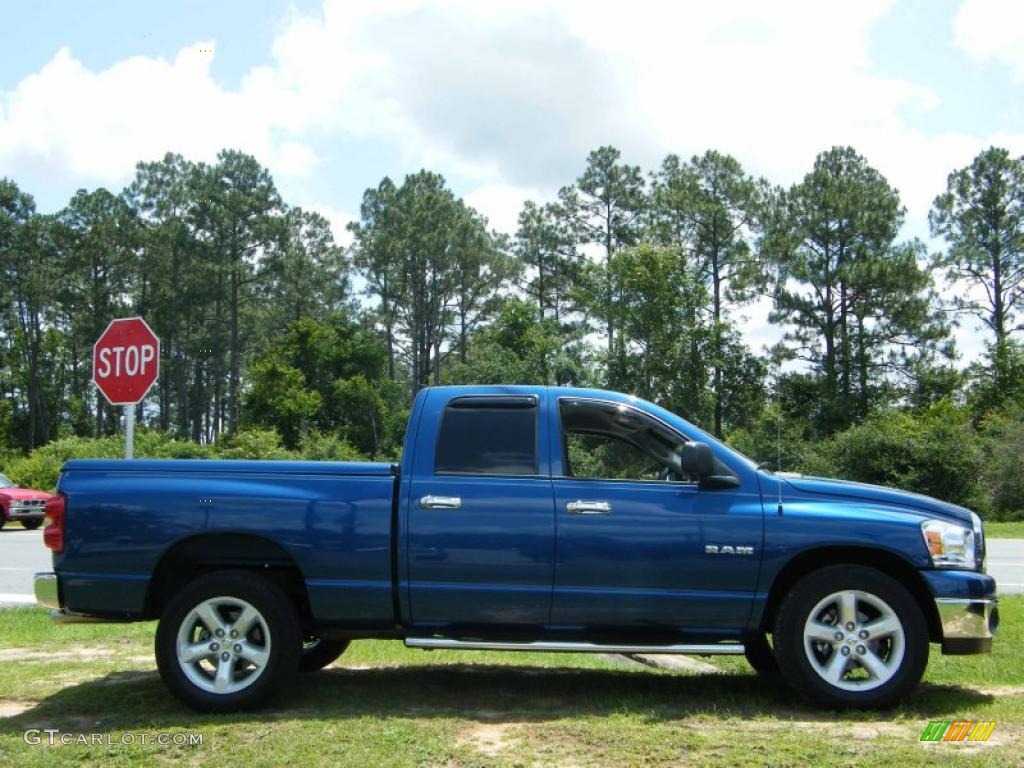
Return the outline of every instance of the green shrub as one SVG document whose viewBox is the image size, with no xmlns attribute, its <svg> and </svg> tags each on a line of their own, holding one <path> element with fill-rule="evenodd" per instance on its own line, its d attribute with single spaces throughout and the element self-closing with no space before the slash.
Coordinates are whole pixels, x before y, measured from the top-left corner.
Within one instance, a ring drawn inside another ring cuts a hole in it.
<svg viewBox="0 0 1024 768">
<path fill-rule="evenodd" d="M 19 485 L 52 491 L 56 485 L 61 467 L 67 460 L 79 458 L 122 458 L 124 454 L 124 435 L 115 435 L 98 438 L 74 437 L 62 438 L 34 450 L 29 456 L 9 457 L 4 461 L 4 474 Z M 215 456 L 213 447 L 196 444 L 190 441 L 174 439 L 165 433 L 156 430 L 140 429 L 135 433 L 134 455 L 138 458 L 211 458 Z"/>
<path fill-rule="evenodd" d="M 981 510 L 987 506 L 979 481 L 983 457 L 979 441 L 965 412 L 944 400 L 923 412 L 887 411 L 874 414 L 862 423 L 837 434 L 818 448 L 823 463 L 833 465 L 839 477 L 914 491 Z"/>
<path fill-rule="evenodd" d="M 364 461 L 368 458 L 345 439 L 338 435 L 311 431 L 301 436 L 299 452 L 303 459 L 313 460 L 336 461 Z"/>
<path fill-rule="evenodd" d="M 279 433 L 274 428 L 251 427 L 239 431 L 217 443 L 215 447 L 217 457 L 228 459 L 293 459 L 300 458 L 297 454 L 283 447 Z"/>
<path fill-rule="evenodd" d="M 116 458 L 124 455 L 123 438 L 115 437 L 92 438 L 76 437 L 67 437 L 52 442 L 33 451 L 29 456 L 14 458 L 6 463 L 4 473 L 17 484 L 42 490 L 51 491 L 55 488 L 61 467 L 65 461 L 75 458 Z"/>
<path fill-rule="evenodd" d="M 145 429 L 136 431 L 135 438 L 134 453 L 137 458 L 174 458 L 178 459 L 211 458 L 215 457 L 214 447 L 209 445 L 201 445 L 188 440 L 175 439 L 166 433 L 158 430 Z M 119 441 L 124 439 L 119 437 Z"/>
<path fill-rule="evenodd" d="M 135 458 L 188 459 L 301 459 L 352 461 L 366 460 L 365 456 L 340 436 L 314 432 L 303 435 L 301 451 L 290 451 L 283 447 L 280 435 L 273 428 L 247 428 L 213 445 L 200 445 L 187 440 L 178 440 L 159 430 L 141 429 L 135 433 Z M 69 459 L 84 458 L 122 458 L 124 454 L 124 435 L 115 435 L 98 438 L 71 437 L 59 439 L 36 449 L 28 456 L 4 456 L 0 462 L 3 473 L 19 485 L 52 491 L 57 483 L 61 466 Z"/>
<path fill-rule="evenodd" d="M 1024 409 L 1014 404 L 990 415 L 981 423 L 981 442 L 984 459 L 981 472 L 983 487 L 993 510 L 993 518 L 1003 520 L 1024 520 Z"/>
<path fill-rule="evenodd" d="M 773 403 L 764 409 L 753 421 L 750 427 L 735 430 L 727 436 L 726 442 L 735 449 L 772 470 L 781 469 L 785 471 L 827 475 L 834 474 L 829 466 L 821 466 L 821 459 L 814 454 L 815 446 L 805 438 L 806 424 L 802 421 L 784 417 L 780 424 L 778 407 Z"/>
</svg>

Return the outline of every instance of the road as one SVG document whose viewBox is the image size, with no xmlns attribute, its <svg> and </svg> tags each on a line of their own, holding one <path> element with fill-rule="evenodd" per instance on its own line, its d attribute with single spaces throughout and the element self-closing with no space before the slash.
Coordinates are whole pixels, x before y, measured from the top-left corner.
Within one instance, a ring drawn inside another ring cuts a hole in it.
<svg viewBox="0 0 1024 768">
<path fill-rule="evenodd" d="M 47 571 L 52 569 L 50 554 L 43 545 L 41 530 L 29 531 L 22 529 L 19 524 L 8 524 L 0 533 L 0 605 L 34 603 L 32 576 L 37 571 Z M 1024 538 L 988 541 L 988 572 L 996 577 L 1000 594 L 1024 594 Z"/>
<path fill-rule="evenodd" d="M 32 531 L 24 530 L 19 523 L 7 523 L 0 533 L 0 605 L 34 603 L 33 590 L 33 573 L 40 571 L 52 570 L 50 552 L 42 544 L 42 528 Z"/>
<path fill-rule="evenodd" d="M 1024 539 L 994 539 L 987 542 L 988 551 L 987 556 L 987 571 L 996 579 L 999 593 L 1004 594 L 1024 594 Z"/>
</svg>

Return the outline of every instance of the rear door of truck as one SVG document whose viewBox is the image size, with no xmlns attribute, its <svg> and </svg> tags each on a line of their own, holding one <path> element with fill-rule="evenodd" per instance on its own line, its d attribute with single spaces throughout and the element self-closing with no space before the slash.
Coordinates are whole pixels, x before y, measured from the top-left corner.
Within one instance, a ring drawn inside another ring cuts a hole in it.
<svg viewBox="0 0 1024 768">
<path fill-rule="evenodd" d="M 548 421 L 545 417 L 545 388 L 482 388 L 483 395 L 445 388 L 427 390 L 422 406 L 406 503 L 408 622 L 423 629 L 482 626 L 530 627 L 545 624 L 549 619 L 554 565 L 554 504 L 548 464 Z"/>
</svg>

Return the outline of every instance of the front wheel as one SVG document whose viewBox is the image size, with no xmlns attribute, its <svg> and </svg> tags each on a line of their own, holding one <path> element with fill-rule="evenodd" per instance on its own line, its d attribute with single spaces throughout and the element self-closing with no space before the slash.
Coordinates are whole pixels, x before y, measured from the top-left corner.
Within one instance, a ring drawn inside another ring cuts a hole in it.
<svg viewBox="0 0 1024 768">
<path fill-rule="evenodd" d="M 37 519 L 35 520 L 22 520 L 22 525 L 25 529 L 30 530 L 35 530 L 39 528 L 42 523 L 42 520 Z"/>
<path fill-rule="evenodd" d="M 161 678 L 173 694 L 190 707 L 206 712 L 227 712 L 256 707 L 277 691 L 297 670 L 302 648 L 299 617 L 293 603 L 275 584 L 242 571 L 222 571 L 206 575 L 188 584 L 169 603 L 161 616 L 156 635 L 156 659 Z"/>
<path fill-rule="evenodd" d="M 929 647 L 928 631 L 922 611 L 910 593 L 897 581 L 876 569 L 851 565 L 839 565 L 821 569 L 806 576 L 794 585 L 777 613 L 773 637 L 775 656 L 784 679 L 797 693 L 827 706 L 872 708 L 889 706 L 906 696 L 919 682 L 927 663 Z"/>
</svg>

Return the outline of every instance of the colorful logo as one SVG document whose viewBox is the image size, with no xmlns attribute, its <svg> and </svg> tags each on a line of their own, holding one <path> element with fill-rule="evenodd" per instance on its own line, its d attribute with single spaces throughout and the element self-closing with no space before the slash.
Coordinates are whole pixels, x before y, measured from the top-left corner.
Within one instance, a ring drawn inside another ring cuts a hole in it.
<svg viewBox="0 0 1024 768">
<path fill-rule="evenodd" d="M 987 741 L 996 725 L 996 721 L 931 721 L 926 727 L 920 738 L 920 741 L 936 742 L 941 741 L 953 742 L 974 741 Z"/>
</svg>

